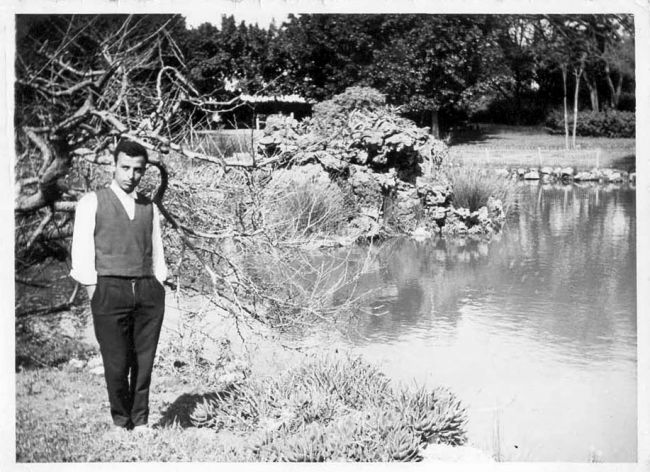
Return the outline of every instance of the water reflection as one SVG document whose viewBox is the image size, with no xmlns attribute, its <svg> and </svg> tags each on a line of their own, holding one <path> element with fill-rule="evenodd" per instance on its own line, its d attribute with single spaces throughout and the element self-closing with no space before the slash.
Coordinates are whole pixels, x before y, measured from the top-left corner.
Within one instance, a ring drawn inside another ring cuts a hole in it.
<svg viewBox="0 0 650 472">
<path fill-rule="evenodd" d="M 493 447 L 496 411 L 503 445 L 512 449 L 505 459 L 587 461 L 590 447 L 601 452 L 604 461 L 636 461 L 636 251 L 635 192 L 627 186 L 572 186 L 526 185 L 501 237 L 491 243 L 395 240 L 376 249 L 374 269 L 361 280 L 362 290 L 380 289 L 368 301 L 349 342 L 358 350 L 382 364 L 389 374 L 405 380 L 416 376 L 420 381 L 449 384 L 474 408 L 469 433 L 478 445 Z"/>
</svg>

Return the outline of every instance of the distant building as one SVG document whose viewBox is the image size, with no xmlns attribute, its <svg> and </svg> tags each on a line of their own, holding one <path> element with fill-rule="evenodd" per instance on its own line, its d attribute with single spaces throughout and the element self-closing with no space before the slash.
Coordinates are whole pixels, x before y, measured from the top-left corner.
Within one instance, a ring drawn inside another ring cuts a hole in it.
<svg viewBox="0 0 650 472">
<path fill-rule="evenodd" d="M 247 118 L 251 119 L 248 126 L 254 126 L 256 130 L 264 129 L 266 119 L 269 115 L 276 114 L 284 114 L 296 119 L 300 119 L 311 114 L 312 107 L 315 102 L 305 98 L 296 94 L 286 95 L 248 95 L 244 94 L 239 98 L 249 106 L 236 109 L 234 118 L 243 121 L 248 113 L 245 112 L 247 108 L 253 115 Z"/>
</svg>

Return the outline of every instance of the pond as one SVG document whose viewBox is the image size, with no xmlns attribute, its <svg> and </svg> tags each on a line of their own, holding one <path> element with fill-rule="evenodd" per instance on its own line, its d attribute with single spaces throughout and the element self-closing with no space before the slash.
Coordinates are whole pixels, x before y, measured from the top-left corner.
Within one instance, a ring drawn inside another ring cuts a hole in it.
<svg viewBox="0 0 650 472">
<path fill-rule="evenodd" d="M 469 442 L 507 461 L 573 461 L 636 462 L 637 441 L 636 354 L 636 232 L 634 188 L 624 186 L 533 185 L 522 185 L 519 200 L 501 234 L 491 243 L 399 240 L 376 247 L 376 263 L 360 282 L 366 289 L 377 288 L 354 329 L 339 340 L 397 381 L 449 386 L 469 408 Z"/>
</svg>

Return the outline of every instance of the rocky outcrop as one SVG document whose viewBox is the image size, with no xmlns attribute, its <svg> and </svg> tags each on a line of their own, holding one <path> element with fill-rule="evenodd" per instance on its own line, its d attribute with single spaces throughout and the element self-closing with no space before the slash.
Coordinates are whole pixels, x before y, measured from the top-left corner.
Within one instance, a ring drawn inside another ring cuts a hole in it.
<svg viewBox="0 0 650 472">
<path fill-rule="evenodd" d="M 489 234 L 501 225 L 500 221 L 492 221 L 493 216 L 502 219 L 502 215 L 487 207 L 471 214 L 450 207 L 454 193 L 439 168 L 448 157 L 448 149 L 443 142 L 434 138 L 427 130 L 400 116 L 395 109 L 385 105 L 385 101 L 378 92 L 355 87 L 315 107 L 313 116 L 300 122 L 286 117 L 269 117 L 265 134 L 257 146 L 262 159 L 274 161 L 279 169 L 274 172 L 295 172 L 297 182 L 304 182 L 304 172 L 300 168 L 309 167 L 309 173 L 313 174 L 316 167 L 321 175 L 309 177 L 311 181 L 326 188 L 329 184 L 322 179 L 329 179 L 343 192 L 343 199 L 354 207 L 343 233 L 349 236 L 372 238 L 382 235 L 401 234 L 413 234 L 419 228 L 420 234 L 444 233 Z"/>
</svg>

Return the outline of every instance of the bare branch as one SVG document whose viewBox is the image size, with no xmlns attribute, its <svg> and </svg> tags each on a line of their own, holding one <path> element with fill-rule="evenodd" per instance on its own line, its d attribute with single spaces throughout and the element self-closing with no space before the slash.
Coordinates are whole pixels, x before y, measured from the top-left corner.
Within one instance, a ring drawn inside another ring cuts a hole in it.
<svg viewBox="0 0 650 472">
<path fill-rule="evenodd" d="M 25 246 L 26 250 L 30 248 L 36 240 L 43 232 L 48 223 L 52 220 L 53 216 L 52 212 L 48 210 L 46 214 L 43 218 L 38 226 L 32 234 L 28 240 Z"/>
<path fill-rule="evenodd" d="M 38 51 L 53 62 L 59 65 L 65 70 L 73 74 L 83 78 L 91 76 L 98 76 L 103 74 L 107 71 L 101 70 L 91 70 L 85 71 L 79 70 L 75 68 L 71 65 L 67 63 L 59 57 L 55 56 L 51 54 L 46 51 Z"/>
</svg>

